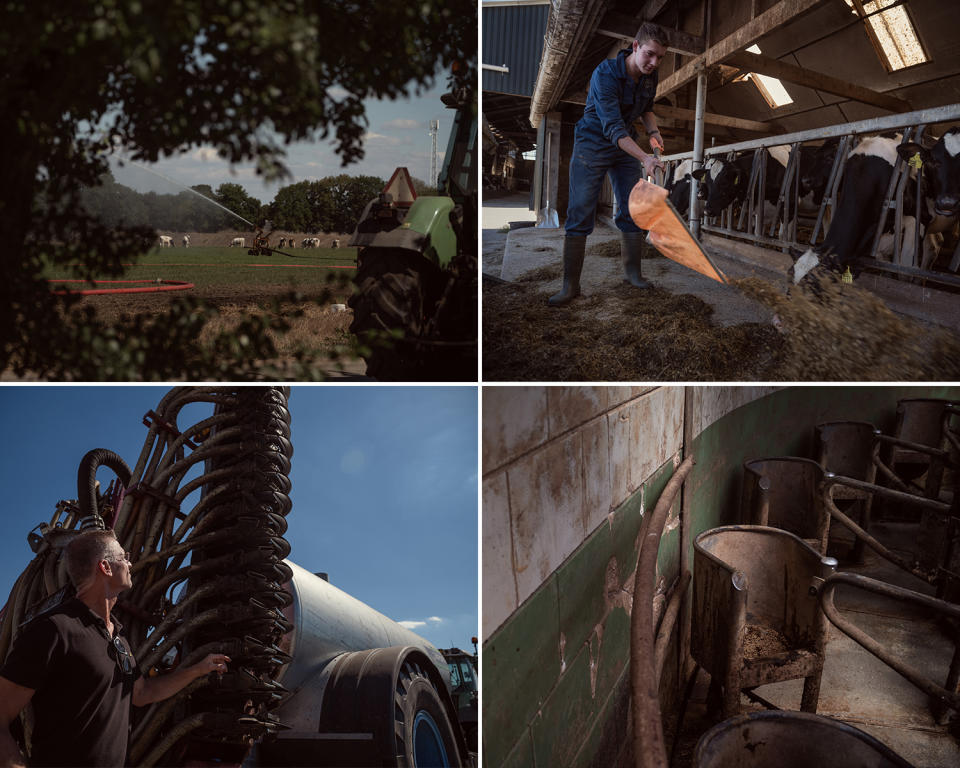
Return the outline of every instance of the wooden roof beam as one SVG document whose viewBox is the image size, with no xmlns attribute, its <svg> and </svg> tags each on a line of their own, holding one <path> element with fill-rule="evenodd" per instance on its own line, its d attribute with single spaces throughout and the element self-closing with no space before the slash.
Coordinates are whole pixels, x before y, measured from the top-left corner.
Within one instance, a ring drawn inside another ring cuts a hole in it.
<svg viewBox="0 0 960 768">
<path fill-rule="evenodd" d="M 766 133 L 775 132 L 780 128 L 776 125 L 768 122 L 762 122 L 706 112 L 704 116 L 705 123 L 715 125 L 756 132 Z M 663 104 L 654 104 L 653 113 L 658 117 L 670 118 L 691 121 L 695 120 L 695 111 Z"/>
<path fill-rule="evenodd" d="M 832 76 L 795 66 L 770 57 L 745 51 L 740 51 L 727 58 L 725 62 L 749 71 L 770 76 L 788 82 L 875 106 L 897 113 L 910 112 L 913 108 L 910 103 L 896 97 L 847 82 Z"/>
<path fill-rule="evenodd" d="M 642 22 L 635 17 L 620 13 L 612 12 L 605 14 L 595 33 L 629 43 L 633 41 Z M 703 53 L 705 49 L 705 41 L 703 37 L 699 37 L 673 29 L 662 28 L 667 38 L 667 49 L 685 55 L 695 55 Z"/>
<path fill-rule="evenodd" d="M 660 99 L 696 78 L 701 68 L 713 66 L 720 63 L 730 56 L 755 42 L 773 30 L 821 4 L 825 0 L 782 0 L 775 5 L 738 29 L 732 34 L 720 41 L 667 77 L 660 81 L 656 97 Z"/>
</svg>

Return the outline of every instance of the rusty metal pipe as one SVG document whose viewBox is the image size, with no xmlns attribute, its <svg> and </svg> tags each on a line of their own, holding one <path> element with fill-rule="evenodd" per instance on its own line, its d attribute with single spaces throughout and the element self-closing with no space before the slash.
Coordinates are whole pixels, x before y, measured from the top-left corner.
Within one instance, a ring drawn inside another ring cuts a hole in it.
<svg viewBox="0 0 960 768">
<path fill-rule="evenodd" d="M 937 512 L 947 512 L 950 508 L 949 504 L 933 499 L 888 488 L 847 477 L 828 472 L 824 474 L 824 486 L 828 488 L 838 484 L 870 492 L 903 503 L 917 506 Z"/>
<path fill-rule="evenodd" d="M 655 659 L 655 637 L 653 617 L 653 599 L 656 587 L 656 563 L 660 540 L 667 516 L 675 498 L 695 462 L 693 456 L 688 456 L 678 467 L 662 492 L 646 526 L 642 538 L 636 571 L 631 619 L 631 684 L 633 708 L 633 723 L 634 757 L 636 768 L 667 768 L 666 747 L 663 732 Z"/>
<path fill-rule="evenodd" d="M 683 599 L 691 580 L 691 575 L 690 571 L 684 571 L 678 580 L 664 612 L 656 638 L 655 655 L 655 667 L 658 684 L 662 676 L 662 672 L 665 661 L 670 639 L 673 633 Z"/>
<path fill-rule="evenodd" d="M 910 590 L 857 574 L 839 573 L 829 577 L 822 586 L 819 597 L 824 614 L 835 626 L 883 662 L 930 696 L 954 708 L 960 708 L 960 693 L 949 691 L 924 677 L 913 667 L 900 661 L 896 656 L 888 653 L 875 639 L 855 625 L 842 618 L 834 603 L 833 592 L 837 586 L 844 584 L 902 601 L 912 602 L 945 616 L 960 620 L 960 606 Z"/>
<path fill-rule="evenodd" d="M 932 583 L 930 577 L 890 550 L 872 536 L 836 507 L 832 497 L 828 492 L 825 498 L 825 502 L 831 517 L 849 529 L 861 541 L 880 556 L 897 566 L 927 583 Z"/>
</svg>

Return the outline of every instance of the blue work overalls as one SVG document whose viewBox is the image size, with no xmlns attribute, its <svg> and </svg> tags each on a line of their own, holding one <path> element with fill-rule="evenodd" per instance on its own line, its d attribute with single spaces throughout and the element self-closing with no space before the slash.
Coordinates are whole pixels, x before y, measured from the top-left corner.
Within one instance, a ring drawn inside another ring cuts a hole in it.
<svg viewBox="0 0 960 768">
<path fill-rule="evenodd" d="M 626 232 L 641 232 L 630 218 L 628 204 L 630 192 L 643 174 L 642 163 L 620 149 L 617 142 L 624 137 L 638 138 L 634 124 L 642 114 L 652 110 L 658 81 L 657 71 L 641 77 L 637 83 L 627 74 L 625 61 L 633 50 L 625 48 L 615 58 L 604 61 L 593 71 L 583 116 L 576 125 L 574 147 L 569 170 L 569 197 L 565 229 L 566 235 L 585 236 L 593 231 L 596 209 L 604 174 L 609 173 L 616 201 L 615 223 L 620 230 Z"/>
</svg>

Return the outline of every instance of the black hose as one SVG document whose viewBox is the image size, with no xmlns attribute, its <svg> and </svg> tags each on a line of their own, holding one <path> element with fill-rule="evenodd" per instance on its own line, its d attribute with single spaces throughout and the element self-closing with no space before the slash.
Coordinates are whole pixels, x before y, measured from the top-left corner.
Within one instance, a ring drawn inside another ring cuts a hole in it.
<svg viewBox="0 0 960 768">
<path fill-rule="evenodd" d="M 123 459 L 116 453 L 107 449 L 99 448 L 87 452 L 79 465 L 77 487 L 81 517 L 88 517 L 99 513 L 98 509 L 96 489 L 96 471 L 101 466 L 106 466 L 115 472 L 125 489 L 129 484 L 132 474 L 130 469 Z"/>
</svg>

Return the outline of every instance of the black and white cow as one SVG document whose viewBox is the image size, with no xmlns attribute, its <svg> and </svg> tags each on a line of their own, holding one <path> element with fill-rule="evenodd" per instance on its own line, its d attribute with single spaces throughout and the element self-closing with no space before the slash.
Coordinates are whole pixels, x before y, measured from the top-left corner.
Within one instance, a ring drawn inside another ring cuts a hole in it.
<svg viewBox="0 0 960 768">
<path fill-rule="evenodd" d="M 672 178 L 668 180 L 667 187 L 669 191 L 668 199 L 684 220 L 689 217 L 690 194 L 692 160 L 688 158 L 680 162 L 673 171 Z M 705 187 L 701 183 L 698 187 L 698 199 L 705 199 Z M 704 167 L 709 169 L 716 160 L 709 158 L 705 162 Z"/>
<path fill-rule="evenodd" d="M 921 268 L 928 269 L 936 257 L 933 236 L 952 229 L 960 216 L 960 127 L 954 126 L 945 133 L 929 151 L 915 142 L 906 142 L 897 146 L 897 152 L 906 162 L 919 153 L 923 170 L 925 203 L 921 211 L 921 219 L 924 235 Z"/>
<path fill-rule="evenodd" d="M 754 153 L 750 152 L 737 157 L 734 161 L 717 159 L 710 166 L 699 169 L 691 174 L 706 186 L 706 203 L 704 211 L 707 217 L 717 216 L 732 203 L 745 201 L 750 179 Z M 767 150 L 771 155 L 766 165 L 765 190 L 765 198 L 768 202 L 776 204 L 784 176 L 784 169 L 790 148 L 772 147 Z"/>
<path fill-rule="evenodd" d="M 856 258 L 869 256 L 885 197 L 897 158 L 899 139 L 881 136 L 866 138 L 849 153 L 839 190 L 832 223 L 822 243 L 807 250 L 789 270 L 795 284 L 822 262 L 841 271 Z M 914 217 L 903 215 L 904 231 L 903 249 L 905 261 L 910 261 L 912 257 Z M 915 186 L 908 184 L 904 196 L 904 208 L 905 214 L 915 207 Z M 892 227 L 893 216 L 888 216 L 888 226 Z"/>
<path fill-rule="evenodd" d="M 800 168 L 800 188 L 801 196 L 811 195 L 813 203 L 817 206 L 821 204 L 840 143 L 840 137 L 834 137 L 827 140 L 819 147 L 801 147 Z"/>
</svg>

